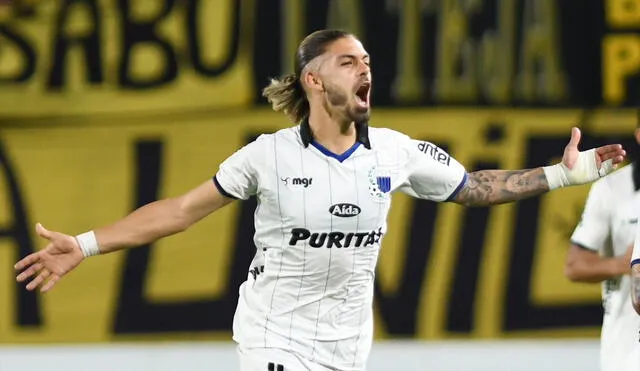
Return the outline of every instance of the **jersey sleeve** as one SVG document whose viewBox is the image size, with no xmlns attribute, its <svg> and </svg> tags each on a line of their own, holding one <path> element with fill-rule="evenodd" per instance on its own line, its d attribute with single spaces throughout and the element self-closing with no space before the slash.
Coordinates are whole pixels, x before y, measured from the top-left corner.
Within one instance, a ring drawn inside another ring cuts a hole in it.
<svg viewBox="0 0 640 371">
<path fill-rule="evenodd" d="M 400 191 L 417 198 L 430 200 L 439 202 L 452 200 L 465 184 L 467 180 L 467 173 L 464 167 L 453 157 L 444 150 L 431 142 L 417 140 L 407 137 L 402 144 L 406 157 L 402 170 L 405 175 L 406 182 L 400 187 Z"/>
<path fill-rule="evenodd" d="M 601 182 L 597 182 L 592 185 L 590 190 L 579 222 L 571 236 L 571 242 L 575 245 L 593 251 L 599 251 L 605 247 L 606 241 L 609 236 L 610 217 L 607 206 L 609 194 L 605 183 Z"/>
<path fill-rule="evenodd" d="M 227 197 L 245 200 L 256 194 L 258 186 L 258 172 L 257 168 L 263 157 L 264 139 L 264 135 L 254 141 L 244 146 L 235 152 L 221 163 L 217 172 L 213 178 L 213 180 L 220 193 Z"/>
</svg>

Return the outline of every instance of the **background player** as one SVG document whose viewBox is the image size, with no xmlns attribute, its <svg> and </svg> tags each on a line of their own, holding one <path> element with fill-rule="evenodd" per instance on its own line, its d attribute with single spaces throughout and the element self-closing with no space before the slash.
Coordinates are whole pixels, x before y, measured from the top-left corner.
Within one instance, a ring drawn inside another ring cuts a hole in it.
<svg viewBox="0 0 640 371">
<path fill-rule="evenodd" d="M 313 33 L 303 40 L 296 55 L 296 74 L 273 82 L 263 91 L 275 109 L 288 115 L 297 125 L 261 137 L 233 154 L 221 164 L 215 177 L 181 196 L 150 203 L 113 224 L 74 237 L 37 226 L 37 233 L 50 241 L 46 248 L 23 259 L 16 264 L 19 282 L 36 276 L 26 287 L 31 291 L 41 286 L 43 291 L 51 289 L 60 278 L 81 263 L 85 257 L 142 245 L 186 230 L 193 224 L 236 199 L 259 198 L 255 218 L 256 233 L 254 239 L 257 250 L 246 281 L 242 284 L 233 328 L 243 370 L 360 370 L 364 368 L 373 337 L 373 283 L 377 259 L 393 192 L 401 191 L 418 198 L 477 206 L 505 203 L 540 194 L 555 188 L 590 182 L 608 174 L 626 155 L 620 145 L 610 145 L 582 152 L 577 149 L 581 133 L 574 127 L 561 164 L 524 170 L 484 170 L 467 174 L 463 166 L 441 149 L 430 143 L 414 140 L 394 130 L 369 127 L 371 75 L 369 56 L 357 38 L 341 31 L 325 30 Z"/>
<path fill-rule="evenodd" d="M 629 266 L 635 233 L 638 223 L 637 202 L 640 198 L 640 167 L 638 163 L 640 153 L 637 148 L 633 153 L 634 161 L 613 174 L 597 181 L 591 187 L 581 219 L 571 237 L 571 243 L 565 265 L 565 275 L 574 282 L 601 283 L 604 314 L 601 334 L 600 371 L 640 370 L 640 354 L 636 353 L 638 349 L 638 333 L 640 329 L 640 318 L 635 313 L 631 304 Z M 635 134 L 636 139 L 640 145 L 640 129 L 636 129 Z"/>
</svg>

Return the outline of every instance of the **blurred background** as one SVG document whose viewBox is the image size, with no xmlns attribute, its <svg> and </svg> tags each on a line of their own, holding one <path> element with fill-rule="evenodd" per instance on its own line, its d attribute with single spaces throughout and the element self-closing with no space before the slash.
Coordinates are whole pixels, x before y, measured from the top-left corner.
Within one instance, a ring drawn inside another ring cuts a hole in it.
<svg viewBox="0 0 640 371">
<path fill-rule="evenodd" d="M 357 33 L 373 58 L 372 126 L 389 127 L 443 146 L 470 170 L 486 168 L 519 168 L 546 165 L 558 161 L 574 124 L 583 130 L 583 148 L 620 140 L 635 157 L 636 107 L 640 101 L 640 0 L 1 0 L 0 5 L 0 371 L 15 370 L 236 370 L 237 363 L 230 332 L 239 284 L 245 279 L 255 248 L 252 243 L 254 199 L 236 203 L 207 218 L 187 232 L 138 249 L 88 260 L 47 295 L 31 294 L 16 282 L 12 266 L 19 258 L 45 246 L 32 227 L 37 223 L 73 235 L 117 220 L 135 208 L 159 198 L 175 196 L 215 175 L 218 163 L 258 135 L 291 125 L 282 114 L 273 113 L 260 94 L 270 77 L 292 72 L 295 48 L 305 34 L 321 28 L 338 27 Z M 589 186 L 572 187 L 511 205 L 470 209 L 395 196 L 380 259 L 375 294 L 376 338 L 368 370 L 541 370 L 597 371 L 599 334 L 602 317 L 600 285 L 572 283 L 563 274 L 569 238 L 580 216 Z"/>
</svg>

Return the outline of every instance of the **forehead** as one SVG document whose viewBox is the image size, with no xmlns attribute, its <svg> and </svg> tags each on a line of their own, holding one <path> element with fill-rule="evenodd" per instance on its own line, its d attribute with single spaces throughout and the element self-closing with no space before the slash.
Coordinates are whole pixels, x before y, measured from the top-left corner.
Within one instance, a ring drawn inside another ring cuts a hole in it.
<svg viewBox="0 0 640 371">
<path fill-rule="evenodd" d="M 326 54 L 327 54 L 333 57 L 346 56 L 354 56 L 360 58 L 368 56 L 368 54 L 361 42 L 353 37 L 348 36 L 337 40 L 330 44 L 326 50 Z"/>
</svg>

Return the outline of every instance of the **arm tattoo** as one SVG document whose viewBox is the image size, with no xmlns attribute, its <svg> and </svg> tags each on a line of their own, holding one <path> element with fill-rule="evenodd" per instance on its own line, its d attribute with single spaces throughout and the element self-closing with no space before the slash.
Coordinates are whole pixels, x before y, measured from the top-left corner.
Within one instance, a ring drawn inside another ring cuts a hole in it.
<svg viewBox="0 0 640 371">
<path fill-rule="evenodd" d="M 454 202 L 469 206 L 485 206 L 510 202 L 537 195 L 549 190 L 548 182 L 541 167 L 536 169 L 516 170 L 483 170 L 469 173 L 467 182 L 454 199 Z"/>
</svg>

